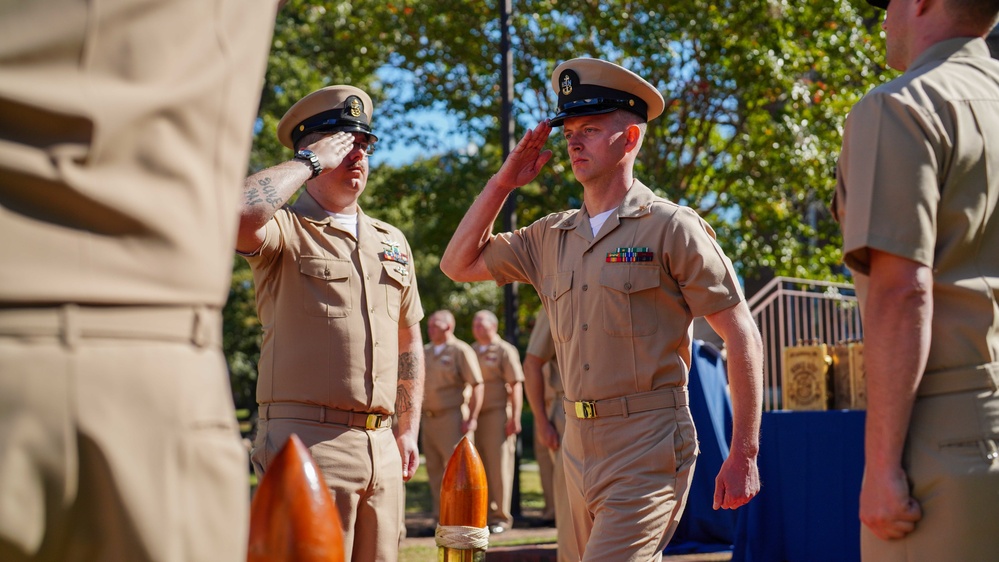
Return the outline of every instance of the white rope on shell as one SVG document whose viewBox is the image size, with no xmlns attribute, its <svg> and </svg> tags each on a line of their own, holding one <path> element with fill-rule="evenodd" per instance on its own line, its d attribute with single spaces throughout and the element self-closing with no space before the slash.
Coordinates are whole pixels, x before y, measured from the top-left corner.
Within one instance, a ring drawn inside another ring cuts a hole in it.
<svg viewBox="0 0 999 562">
<path fill-rule="evenodd" d="M 466 550 L 473 549 L 486 549 L 488 545 L 489 532 L 488 527 L 481 528 L 466 526 L 444 526 L 438 525 L 436 529 L 435 536 L 437 546 L 441 547 Z"/>
</svg>

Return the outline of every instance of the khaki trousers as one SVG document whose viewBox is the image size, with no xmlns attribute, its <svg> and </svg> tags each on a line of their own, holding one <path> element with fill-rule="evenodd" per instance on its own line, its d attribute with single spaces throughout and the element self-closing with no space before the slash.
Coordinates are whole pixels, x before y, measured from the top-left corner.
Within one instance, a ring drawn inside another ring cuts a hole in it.
<svg viewBox="0 0 999 562">
<path fill-rule="evenodd" d="M 488 525 L 502 525 L 508 528 L 512 526 L 513 520 L 511 512 L 513 477 L 515 458 L 516 436 L 506 436 L 506 424 L 510 414 L 508 408 L 494 408 L 480 412 L 477 428 L 475 432 L 475 444 L 484 465 L 488 488 L 489 506 L 487 519 Z"/>
<path fill-rule="evenodd" d="M 239 437 L 225 362 L 217 342 L 221 325 L 217 314 L 201 316 L 204 339 L 192 344 L 196 323 L 182 321 L 199 317 L 191 309 L 69 306 L 20 310 L 0 309 L 0 559 L 9 562 L 29 561 L 245 561 L 249 505 L 246 454 Z"/>
<path fill-rule="evenodd" d="M 424 412 L 421 418 L 422 444 L 422 450 L 424 454 L 433 504 L 433 514 L 435 521 L 439 520 L 440 510 L 440 497 L 443 474 L 456 446 L 462 438 L 461 427 L 463 420 L 463 407 L 457 407 L 452 409 L 439 412 Z"/>
<path fill-rule="evenodd" d="M 251 458 L 256 472 L 262 476 L 270 460 L 274 458 L 292 434 L 296 434 L 308 448 L 320 468 L 340 515 L 344 533 L 344 560 L 359 562 L 396 562 L 404 529 L 404 495 L 401 457 L 391 427 L 371 431 L 333 424 L 291 419 L 261 419 L 258 428 L 258 432 Z"/>
<path fill-rule="evenodd" d="M 960 560 L 964 562 L 994 561 L 999 555 L 999 452 L 999 392 L 984 391 L 947 394 L 917 399 L 913 412 L 903 460 L 911 485 L 911 494 L 920 504 L 922 515 L 913 532 L 902 540 L 882 541 L 875 536 L 861 524 L 861 554 L 864 561 L 875 562 Z"/>
<path fill-rule="evenodd" d="M 583 561 L 647 562 L 661 560 L 662 552 L 674 533 L 685 504 L 697 454 L 696 432 L 687 405 L 622 416 L 581 419 L 567 415 L 562 457 L 575 537 Z"/>
</svg>

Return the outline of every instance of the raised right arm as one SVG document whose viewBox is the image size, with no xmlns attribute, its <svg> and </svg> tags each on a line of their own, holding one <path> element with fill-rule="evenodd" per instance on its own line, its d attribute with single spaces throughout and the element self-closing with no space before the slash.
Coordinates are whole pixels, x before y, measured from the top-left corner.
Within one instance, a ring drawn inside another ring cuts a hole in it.
<svg viewBox="0 0 999 562">
<path fill-rule="evenodd" d="M 491 178 L 468 210 L 455 232 L 441 260 L 441 270 L 454 281 L 483 281 L 492 279 L 481 253 L 492 236 L 492 227 L 506 199 L 511 192 L 534 179 L 553 154 L 550 150 L 543 150 L 551 130 L 548 121 L 544 121 L 534 129 L 528 131 L 508 157 L 498 172 Z"/>
<path fill-rule="evenodd" d="M 275 214 L 311 176 L 312 170 L 311 166 L 307 161 L 293 159 L 263 170 L 246 178 L 236 245 L 236 250 L 243 253 L 253 253 L 260 248 L 264 240 L 265 225 Z M 320 138 L 308 146 L 319 158 L 324 170 L 336 168 L 353 145 L 353 135 L 342 132 Z"/>
</svg>

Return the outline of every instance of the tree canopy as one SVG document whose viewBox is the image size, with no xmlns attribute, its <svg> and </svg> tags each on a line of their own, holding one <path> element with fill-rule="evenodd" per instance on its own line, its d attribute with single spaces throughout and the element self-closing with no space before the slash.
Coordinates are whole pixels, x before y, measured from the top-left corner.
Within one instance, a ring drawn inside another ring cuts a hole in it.
<svg viewBox="0 0 999 562">
<path fill-rule="evenodd" d="M 850 108 L 867 90 L 887 79 L 877 11 L 861 0 L 808 3 L 772 0 L 756 3 L 686 0 L 665 6 L 659 0 L 513 0 L 510 26 L 514 84 L 513 112 L 519 132 L 554 114 L 555 97 L 550 84 L 551 72 L 561 61 L 580 56 L 601 57 L 633 70 L 659 88 L 668 104 L 662 116 L 650 123 L 635 175 L 661 195 L 695 209 L 716 229 L 719 241 L 745 281 L 748 292 L 773 275 L 829 279 L 842 278 L 838 229 L 826 209 L 835 185 L 834 173 L 843 123 Z M 480 308 L 500 309 L 501 293 L 492 283 L 455 284 L 439 273 L 439 258 L 463 213 L 501 161 L 499 3 L 464 0 L 345 2 L 292 0 L 278 15 L 251 162 L 256 170 L 290 158 L 274 137 L 277 121 L 294 101 L 318 87 L 346 82 L 368 90 L 375 102 L 373 125 L 380 137 L 378 151 L 393 151 L 404 143 L 417 143 L 428 151 L 410 163 L 373 166 L 361 205 L 365 211 L 401 227 L 413 245 L 424 308 L 450 308 L 459 319 L 459 335 L 469 336 L 471 315 Z M 536 181 L 515 193 L 519 225 L 524 225 L 548 213 L 579 205 L 581 190 L 565 160 L 565 144 L 556 133 L 549 144 L 556 155 Z M 238 258 L 226 323 L 243 330 L 237 339 L 256 338 L 246 264 Z M 476 147 L 470 151 L 441 151 L 433 141 L 442 137 L 438 122 L 413 121 L 412 112 L 429 109 L 452 118 Z M 226 346 L 235 378 L 256 376 L 252 347 Z M 539 302 L 531 287 L 521 287 L 519 319 L 524 327 Z"/>
</svg>

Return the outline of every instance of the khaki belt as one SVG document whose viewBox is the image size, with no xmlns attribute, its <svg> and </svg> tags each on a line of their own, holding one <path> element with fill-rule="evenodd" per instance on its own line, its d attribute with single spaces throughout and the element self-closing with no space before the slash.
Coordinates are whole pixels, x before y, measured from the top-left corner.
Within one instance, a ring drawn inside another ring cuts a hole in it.
<svg viewBox="0 0 999 562">
<path fill-rule="evenodd" d="M 200 347 L 222 345 L 220 310 L 204 306 L 101 306 L 66 304 L 54 306 L 24 307 L 0 307 L 0 336 L 29 337 L 60 337 L 68 346 L 80 339 L 100 338 L 190 342 Z"/>
<path fill-rule="evenodd" d="M 324 406 L 308 404 L 282 403 L 269 403 L 260 405 L 259 412 L 260 419 L 296 419 L 341 425 L 369 430 L 392 427 L 392 415 L 378 414 L 335 409 Z"/>
<path fill-rule="evenodd" d="M 632 413 L 636 413 L 660 409 L 674 408 L 688 405 L 688 395 L 686 387 L 671 387 L 663 389 L 616 398 L 594 401 L 572 401 L 563 397 L 563 408 L 566 414 L 581 419 L 620 416 L 627 417 Z"/>
<path fill-rule="evenodd" d="M 993 362 L 978 366 L 930 371 L 924 374 L 917 391 L 917 397 L 926 397 L 952 393 L 978 391 L 996 391 L 999 387 L 999 362 Z"/>
</svg>

